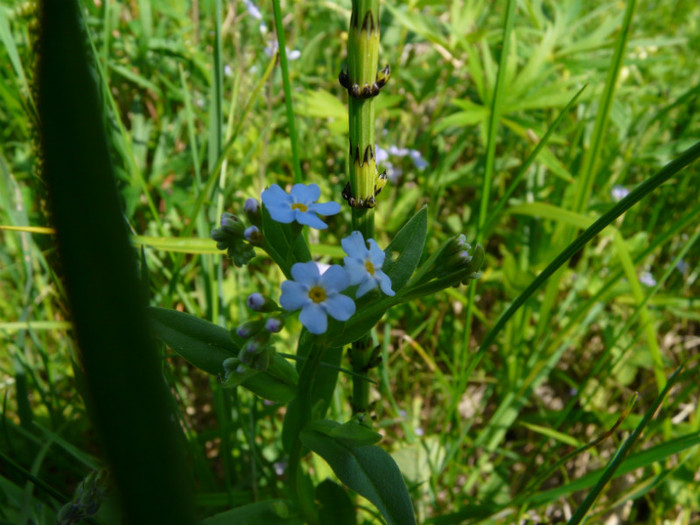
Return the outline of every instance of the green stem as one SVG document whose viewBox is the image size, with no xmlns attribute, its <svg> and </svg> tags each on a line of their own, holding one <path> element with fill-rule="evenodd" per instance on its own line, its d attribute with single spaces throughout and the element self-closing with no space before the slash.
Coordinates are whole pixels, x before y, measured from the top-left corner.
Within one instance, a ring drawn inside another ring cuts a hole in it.
<svg viewBox="0 0 700 525">
<path fill-rule="evenodd" d="M 377 75 L 380 31 L 379 24 L 379 0 L 353 0 L 348 42 L 348 66 L 347 73 L 341 73 L 341 82 L 349 91 L 349 176 L 350 193 L 348 201 L 352 208 L 352 217 L 353 229 L 361 232 L 366 240 L 374 237 L 374 215 L 375 195 L 377 188 L 384 184 L 377 174 L 375 151 L 375 116 L 374 97 L 379 91 L 378 73 Z M 353 370 L 356 374 L 364 375 L 371 359 L 372 346 L 370 337 L 366 336 L 353 344 L 350 353 Z M 369 383 L 365 380 L 353 378 L 353 409 L 355 413 L 368 411 L 369 407 Z"/>
<path fill-rule="evenodd" d="M 282 22 L 281 9 L 279 0 L 272 0 L 278 44 L 278 49 L 282 74 L 283 86 L 290 138 L 292 150 L 294 175 L 294 183 L 301 183 L 303 180 L 303 175 L 301 170 L 298 141 L 292 104 L 292 98 L 291 89 L 286 51 L 286 45 Z"/>
<path fill-rule="evenodd" d="M 295 400 L 299 405 L 301 414 L 297 432 L 293 439 L 290 451 L 288 474 L 291 485 L 293 500 L 297 502 L 308 523 L 318 523 L 318 518 L 314 513 L 315 505 L 314 501 L 307 501 L 305 492 L 300 490 L 301 476 L 300 464 L 302 456 L 303 445 L 300 437 L 300 433 L 312 419 L 312 409 L 310 395 L 318 368 L 327 349 L 325 343 L 311 348 L 308 358 L 303 363 L 298 383 L 299 389 Z"/>
</svg>

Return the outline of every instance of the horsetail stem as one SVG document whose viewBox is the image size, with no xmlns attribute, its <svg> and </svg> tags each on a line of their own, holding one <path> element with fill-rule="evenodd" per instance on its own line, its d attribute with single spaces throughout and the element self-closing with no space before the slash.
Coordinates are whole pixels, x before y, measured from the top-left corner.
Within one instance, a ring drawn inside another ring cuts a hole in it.
<svg viewBox="0 0 700 525">
<path fill-rule="evenodd" d="M 375 121 L 374 98 L 389 79 L 389 66 L 378 72 L 378 61 L 380 30 L 379 25 L 379 0 L 352 0 L 352 10 L 348 40 L 348 69 L 340 73 L 339 80 L 342 86 L 347 89 L 349 98 L 349 182 L 342 194 L 352 208 L 353 229 L 361 232 L 366 240 L 374 237 L 374 216 L 373 209 L 376 203 L 376 197 L 386 182 L 386 175 L 377 173 L 375 150 Z M 365 336 L 353 344 L 350 353 L 353 370 L 362 376 L 373 366 L 371 337 Z M 365 379 L 354 377 L 352 403 L 355 414 L 369 411 L 369 384 Z"/>
<path fill-rule="evenodd" d="M 386 177 L 377 174 L 375 151 L 375 123 L 374 98 L 388 79 L 389 73 L 388 67 L 377 73 L 380 29 L 379 28 L 379 0 L 353 0 L 348 42 L 348 68 L 339 75 L 340 84 L 347 89 L 349 96 L 349 183 L 343 194 L 353 210 L 353 228 L 363 233 L 366 239 L 374 237 L 374 218 L 372 210 L 376 202 L 376 196 L 386 182 Z"/>
</svg>

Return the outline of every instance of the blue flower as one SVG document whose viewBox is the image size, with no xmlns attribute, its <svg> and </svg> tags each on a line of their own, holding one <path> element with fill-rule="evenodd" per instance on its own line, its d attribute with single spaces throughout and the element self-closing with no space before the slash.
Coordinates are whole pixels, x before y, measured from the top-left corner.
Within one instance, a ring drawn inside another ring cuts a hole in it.
<svg viewBox="0 0 700 525">
<path fill-rule="evenodd" d="M 341 240 L 341 245 L 348 256 L 344 258 L 345 267 L 350 275 L 350 281 L 351 285 L 360 284 L 355 297 L 359 298 L 379 285 L 381 289 L 386 295 L 394 296 L 395 292 L 391 289 L 391 280 L 381 269 L 386 255 L 372 238 L 368 240 L 369 250 L 361 232 L 353 231 L 349 236 Z"/>
<path fill-rule="evenodd" d="M 292 188 L 291 193 L 287 193 L 279 186 L 274 184 L 262 193 L 262 201 L 273 219 L 278 222 L 287 224 L 296 221 L 301 224 L 310 226 L 317 229 L 324 229 L 328 226 L 316 214 L 333 215 L 339 213 L 341 209 L 340 204 L 335 202 L 319 203 L 314 202 L 320 197 L 320 188 L 315 184 L 295 184 Z"/>
<path fill-rule="evenodd" d="M 293 280 L 288 280 L 282 283 L 281 290 L 280 304 L 285 310 L 292 311 L 301 309 L 300 322 L 313 334 L 321 334 L 327 331 L 327 314 L 340 321 L 347 321 L 355 313 L 355 304 L 351 298 L 339 293 L 350 285 L 350 278 L 346 270 L 338 265 L 334 265 L 321 275 L 315 262 L 295 263 L 291 270 Z"/>
</svg>

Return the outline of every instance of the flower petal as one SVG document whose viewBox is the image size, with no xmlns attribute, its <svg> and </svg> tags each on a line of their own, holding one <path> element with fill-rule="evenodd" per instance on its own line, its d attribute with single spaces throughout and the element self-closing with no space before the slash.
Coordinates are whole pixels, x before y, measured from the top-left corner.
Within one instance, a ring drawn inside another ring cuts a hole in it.
<svg viewBox="0 0 700 525">
<path fill-rule="evenodd" d="M 334 294 L 326 299 L 322 304 L 330 316 L 340 321 L 346 321 L 355 313 L 356 307 L 354 302 L 350 297 L 340 294 Z"/>
<path fill-rule="evenodd" d="M 319 283 L 328 293 L 339 292 L 347 288 L 350 284 L 350 277 L 346 269 L 338 265 L 334 265 L 324 272 L 324 273 L 320 278 Z"/>
<path fill-rule="evenodd" d="M 368 275 L 367 274 L 367 278 L 362 281 L 356 293 L 356 298 L 360 298 L 367 293 L 377 287 L 377 281 L 373 278 Z"/>
<path fill-rule="evenodd" d="M 311 204 L 310 210 L 317 213 L 321 215 L 328 216 L 338 214 L 341 210 L 341 206 L 339 203 L 332 201 L 328 202 Z"/>
<path fill-rule="evenodd" d="M 294 210 L 294 214 L 295 220 L 301 224 L 309 226 L 319 230 L 327 228 L 327 224 L 320 219 L 315 213 L 311 212 L 302 212 L 298 210 Z"/>
<path fill-rule="evenodd" d="M 327 328 L 327 315 L 325 310 L 319 305 L 311 301 L 306 305 L 304 306 L 299 317 L 300 322 L 307 328 L 310 333 L 318 335 L 326 332 Z"/>
<path fill-rule="evenodd" d="M 308 287 L 294 281 L 289 281 L 289 280 L 282 283 L 281 288 L 282 292 L 279 301 L 282 308 L 288 311 L 292 311 L 300 309 L 311 300 L 308 297 Z"/>
<path fill-rule="evenodd" d="M 292 266 L 291 271 L 292 276 L 296 282 L 300 283 L 309 287 L 317 284 L 320 274 L 317 266 L 313 261 L 302 263 L 296 263 Z"/>
<path fill-rule="evenodd" d="M 350 256 L 344 258 L 345 268 L 349 275 L 350 279 L 350 285 L 355 285 L 360 283 L 368 274 L 367 269 L 364 263 L 361 259 L 354 257 L 348 257 Z"/>
<path fill-rule="evenodd" d="M 295 213 L 288 204 L 276 204 L 265 205 L 265 207 L 272 218 L 274 220 L 281 223 L 288 224 L 294 221 L 295 217 Z"/>
<path fill-rule="evenodd" d="M 370 261 L 377 270 L 382 267 L 385 257 L 385 253 L 378 245 L 374 239 L 369 239 L 369 257 Z"/>
<path fill-rule="evenodd" d="M 363 237 L 362 233 L 358 231 L 353 231 L 349 236 L 342 239 L 341 244 L 343 249 L 348 255 L 364 259 L 368 251 Z"/>
<path fill-rule="evenodd" d="M 392 286 L 391 280 L 384 272 L 380 271 L 376 271 L 374 276 L 377 282 L 378 282 L 383 293 L 389 296 L 394 296 L 395 292 L 393 291 Z"/>
<path fill-rule="evenodd" d="M 262 192 L 261 197 L 264 204 L 269 207 L 270 205 L 275 204 L 289 203 L 291 205 L 292 201 L 293 203 L 291 196 L 284 191 L 279 185 L 273 183 L 269 188 Z"/>
<path fill-rule="evenodd" d="M 302 203 L 309 205 L 317 201 L 320 196 L 320 189 L 318 185 L 314 184 L 308 184 L 296 183 L 291 190 L 291 195 L 295 202 Z"/>
</svg>

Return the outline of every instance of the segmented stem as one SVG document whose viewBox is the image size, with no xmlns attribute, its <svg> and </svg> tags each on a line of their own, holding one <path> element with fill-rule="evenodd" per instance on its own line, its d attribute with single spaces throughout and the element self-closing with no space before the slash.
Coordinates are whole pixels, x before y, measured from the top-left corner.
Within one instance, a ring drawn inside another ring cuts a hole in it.
<svg viewBox="0 0 700 525">
<path fill-rule="evenodd" d="M 352 208 L 353 229 L 362 233 L 365 239 L 374 238 L 374 214 L 373 209 L 376 204 L 376 197 L 386 182 L 386 176 L 377 172 L 375 149 L 375 117 L 374 98 L 388 81 L 389 75 L 388 66 L 378 73 L 378 61 L 380 32 L 379 23 L 379 0 L 353 0 L 348 40 L 348 69 L 340 73 L 340 84 L 348 90 L 349 99 L 349 182 L 342 194 Z M 353 369 L 357 374 L 366 375 L 372 359 L 372 344 L 368 335 L 353 344 L 350 353 Z M 369 411 L 369 383 L 365 380 L 355 377 L 353 381 L 353 409 L 356 414 Z"/>
</svg>

